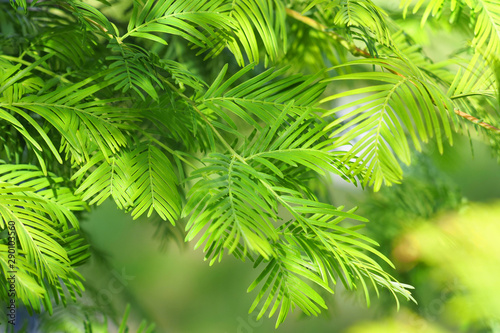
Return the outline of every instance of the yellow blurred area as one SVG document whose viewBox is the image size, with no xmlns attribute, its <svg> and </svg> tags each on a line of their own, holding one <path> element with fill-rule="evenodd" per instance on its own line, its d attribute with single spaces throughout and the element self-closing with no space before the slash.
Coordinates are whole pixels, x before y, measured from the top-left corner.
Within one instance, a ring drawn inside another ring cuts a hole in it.
<svg viewBox="0 0 500 333">
<path fill-rule="evenodd" d="M 487 324 L 495 333 L 495 327 L 500 320 L 500 201 L 489 204 L 469 204 L 459 212 L 447 213 L 432 220 L 422 222 L 415 228 L 401 236 L 394 249 L 393 254 L 397 261 L 411 266 L 420 265 L 416 270 L 422 269 L 422 265 L 428 268 L 427 283 L 440 286 L 441 293 L 435 294 L 431 300 L 419 306 L 425 310 L 426 316 L 451 327 L 459 327 L 473 333 L 475 323 Z M 405 309 L 398 314 L 387 319 L 355 325 L 345 332 L 349 333 L 452 332 L 456 331 L 438 326 Z"/>
<path fill-rule="evenodd" d="M 410 311 L 405 309 L 396 315 L 388 319 L 362 323 L 348 329 L 345 333 L 416 333 L 420 333 L 424 332 L 429 333 L 448 333 L 449 331 L 430 323 L 421 317 Z"/>
<path fill-rule="evenodd" d="M 423 225 L 409 234 L 409 238 L 419 253 L 419 260 L 431 266 L 433 270 L 433 278 L 444 284 L 454 283 L 454 295 L 445 306 L 447 317 L 455 322 L 463 323 L 500 318 L 500 288 L 499 284 L 500 268 L 500 201 L 490 205 L 480 204 L 471 204 L 461 212 L 445 215 Z"/>
</svg>

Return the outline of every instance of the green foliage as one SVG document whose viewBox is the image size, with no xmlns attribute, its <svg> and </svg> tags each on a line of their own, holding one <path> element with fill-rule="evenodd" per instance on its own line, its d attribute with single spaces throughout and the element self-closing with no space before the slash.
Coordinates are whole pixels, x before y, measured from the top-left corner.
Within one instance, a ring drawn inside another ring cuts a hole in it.
<svg viewBox="0 0 500 333">
<path fill-rule="evenodd" d="M 228 254 L 244 261 L 249 259 L 260 272 L 248 290 L 259 291 L 250 311 L 260 308 L 258 316 L 277 314 L 277 327 L 296 306 L 308 315 L 315 315 L 328 306 L 318 288 L 332 294 L 338 280 L 349 290 L 362 289 L 369 305 L 371 292 L 386 289 L 395 296 L 411 300 L 410 286 L 397 282 L 385 269 L 393 263 L 375 248 L 379 244 L 358 231 L 367 219 L 318 199 L 310 187 L 311 179 L 335 173 L 350 183 L 379 190 L 384 185 L 399 184 L 404 176 L 400 163 L 411 164 L 411 153 L 432 139 L 441 152 L 445 141 L 452 145 L 453 131 L 473 126 L 486 135 L 493 148 L 499 151 L 498 58 L 500 51 L 500 6 L 495 1 L 457 0 L 417 1 L 400 1 L 403 13 L 423 11 L 421 25 L 455 14 L 469 19 L 469 47 L 457 51 L 449 61 L 434 64 L 384 9 L 371 1 L 317 1 L 247 0 L 237 1 L 133 0 L 125 17 L 109 15 L 107 0 L 96 6 L 78 0 L 20 1 L 0 4 L 0 210 L 2 285 L 7 287 L 9 221 L 14 221 L 16 238 L 16 299 L 30 310 L 52 312 L 52 302 L 67 304 L 67 293 L 74 299 L 85 289 L 76 267 L 87 260 L 89 243 L 78 226 L 81 212 L 110 198 L 133 217 L 157 215 L 170 225 L 186 229 L 186 241 L 195 241 L 211 264 Z M 8 302 L 7 288 L 1 288 L 1 299 Z M 346 91 L 340 82 L 352 84 Z M 451 18 L 451 25 L 463 23 Z"/>
<path fill-rule="evenodd" d="M 426 74 L 410 64 L 389 59 L 383 60 L 371 59 L 351 62 L 346 65 L 378 64 L 385 72 L 380 73 L 374 72 L 348 74 L 331 78 L 330 81 L 347 80 L 377 81 L 384 84 L 373 85 L 363 88 L 353 89 L 325 98 L 323 102 L 349 96 L 360 95 L 368 92 L 372 94 L 343 105 L 323 114 L 327 116 L 353 108 L 350 112 L 336 118 L 327 128 L 343 124 L 331 134 L 339 137 L 333 146 L 337 148 L 349 143 L 352 139 L 358 137 L 358 141 L 344 157 L 345 162 L 355 158 L 356 168 L 350 169 L 353 174 L 366 170 L 364 181 L 378 190 L 383 182 L 388 185 L 398 182 L 402 177 L 402 171 L 396 158 L 408 165 L 410 164 L 410 151 L 407 136 L 411 138 L 415 148 L 420 152 L 421 148 L 420 140 L 428 143 L 429 138 L 435 136 L 438 147 L 442 152 L 442 131 L 452 144 L 451 122 L 447 110 L 453 110 L 452 102 Z"/>
</svg>

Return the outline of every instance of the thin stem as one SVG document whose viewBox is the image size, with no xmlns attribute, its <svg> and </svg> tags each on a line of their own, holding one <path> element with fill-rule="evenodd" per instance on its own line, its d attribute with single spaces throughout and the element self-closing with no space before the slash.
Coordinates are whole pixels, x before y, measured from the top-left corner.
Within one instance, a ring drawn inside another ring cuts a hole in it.
<svg viewBox="0 0 500 333">
<path fill-rule="evenodd" d="M 461 111 L 457 109 L 455 109 L 454 112 L 461 117 L 462 117 L 480 126 L 489 130 L 491 130 L 499 134 L 500 134 L 500 129 L 494 126 L 484 122 L 482 122 L 477 118 L 473 116 Z"/>
</svg>

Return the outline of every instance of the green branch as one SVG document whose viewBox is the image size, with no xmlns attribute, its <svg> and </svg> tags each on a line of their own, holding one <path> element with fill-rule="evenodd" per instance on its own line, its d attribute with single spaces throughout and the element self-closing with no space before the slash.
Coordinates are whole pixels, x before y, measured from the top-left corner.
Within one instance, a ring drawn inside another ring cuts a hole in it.
<svg viewBox="0 0 500 333">
<path fill-rule="evenodd" d="M 328 30 L 328 27 L 320 23 L 315 20 L 303 15 L 298 12 L 288 8 L 287 7 L 286 12 L 288 16 L 309 26 L 316 30 L 323 32 L 329 36 L 338 43 L 345 48 L 348 52 L 354 56 L 361 56 L 365 58 L 377 58 L 371 54 L 367 51 L 358 47 L 353 43 L 348 42 L 345 38 L 336 33 L 332 31 Z M 490 130 L 500 134 L 500 129 L 477 118 L 471 115 L 457 109 L 454 109 L 453 112 L 459 116 L 467 120 L 488 130 Z M 390 71 L 394 74 L 404 77 L 405 76 L 395 71 Z"/>
</svg>

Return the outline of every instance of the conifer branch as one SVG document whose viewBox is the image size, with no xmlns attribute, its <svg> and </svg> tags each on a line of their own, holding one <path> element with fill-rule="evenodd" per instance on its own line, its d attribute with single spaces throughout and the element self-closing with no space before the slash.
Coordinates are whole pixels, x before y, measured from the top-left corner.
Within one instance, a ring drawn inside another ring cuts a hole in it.
<svg viewBox="0 0 500 333">
<path fill-rule="evenodd" d="M 329 30 L 328 27 L 313 19 L 303 15 L 300 13 L 289 8 L 286 8 L 286 12 L 288 16 L 293 18 L 311 27 L 316 30 L 320 31 L 326 34 L 345 48 L 348 52 L 354 56 L 360 56 L 366 58 L 375 58 L 375 56 L 371 54 L 366 50 L 362 49 L 358 47 L 353 43 L 346 40 L 345 38 L 334 32 Z M 490 130 L 500 134 L 500 129 L 492 125 L 485 122 L 481 121 L 477 118 L 471 115 L 457 109 L 453 109 L 454 113 L 463 118 L 488 130 Z M 395 71 L 389 70 L 394 74 L 404 77 L 403 75 Z"/>
</svg>

